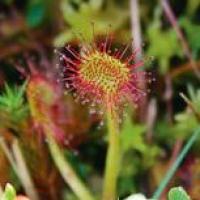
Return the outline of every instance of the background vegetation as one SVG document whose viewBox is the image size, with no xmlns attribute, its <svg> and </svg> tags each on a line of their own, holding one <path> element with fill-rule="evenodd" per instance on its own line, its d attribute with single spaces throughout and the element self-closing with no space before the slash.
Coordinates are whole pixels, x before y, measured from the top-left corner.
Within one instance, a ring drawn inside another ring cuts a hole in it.
<svg viewBox="0 0 200 200">
<path fill-rule="evenodd" d="M 118 196 L 122 199 L 134 193 L 141 193 L 150 198 L 159 186 L 168 170 L 176 163 L 181 151 L 199 126 L 200 116 L 200 0 L 194 0 L 137 0 L 123 1 L 113 0 L 1 0 L 0 5 L 0 147 L 0 184 L 3 189 L 8 181 L 15 187 L 17 194 L 32 195 L 29 186 L 37 193 L 39 199 L 47 199 L 51 200 L 62 199 L 72 200 L 76 198 L 63 180 L 49 153 L 44 133 L 45 128 L 42 124 L 47 121 L 54 132 L 56 140 L 73 167 L 81 178 L 98 197 L 101 192 L 103 171 L 104 169 L 107 141 L 106 127 L 101 115 L 92 112 L 90 106 L 81 105 L 75 102 L 71 94 L 65 95 L 66 89 L 62 87 L 62 74 L 58 65 L 58 59 L 54 52 L 54 48 L 60 48 L 69 43 L 77 47 L 81 41 L 91 41 L 93 23 L 96 38 L 105 38 L 108 32 L 114 33 L 116 47 L 129 42 L 133 36 L 133 47 L 142 47 L 138 55 L 143 57 L 145 61 L 144 69 L 152 72 L 157 81 L 149 86 L 151 90 L 147 98 L 141 100 L 142 104 L 137 110 L 131 105 L 126 117 L 122 118 L 121 131 L 120 136 L 123 156 L 118 184 Z M 162 192 L 161 198 L 165 199 L 168 189 L 173 186 L 183 186 L 193 200 L 200 199 L 200 138 L 197 134 L 191 144 L 191 148 L 182 158 L 174 170 L 175 174 L 165 186 L 166 191 Z M 30 80 L 33 85 L 26 86 Z"/>
</svg>

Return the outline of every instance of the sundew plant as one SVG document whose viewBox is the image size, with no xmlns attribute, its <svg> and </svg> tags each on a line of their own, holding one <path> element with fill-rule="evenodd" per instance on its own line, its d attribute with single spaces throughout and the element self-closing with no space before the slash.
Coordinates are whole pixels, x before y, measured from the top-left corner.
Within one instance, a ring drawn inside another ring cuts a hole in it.
<svg viewBox="0 0 200 200">
<path fill-rule="evenodd" d="M 103 197 L 103 199 L 116 199 L 116 187 L 121 155 L 120 148 L 120 140 L 119 142 L 120 135 L 119 124 L 120 112 L 125 103 L 129 101 L 138 102 L 142 97 L 146 96 L 146 92 L 139 88 L 141 80 L 145 81 L 146 77 L 143 77 L 148 73 L 146 73 L 137 69 L 143 65 L 143 61 L 135 61 L 137 51 L 127 56 L 125 56 L 128 50 L 129 44 L 125 46 L 122 50 L 116 49 L 113 53 L 111 49 L 112 43 L 112 36 L 107 36 L 104 42 L 100 42 L 100 44 L 84 45 L 80 47 L 80 53 L 75 51 L 69 45 L 64 49 L 73 57 L 71 58 L 63 53 L 59 53 L 62 64 L 64 68 L 64 80 L 66 88 L 73 91 L 73 95 L 83 103 L 87 103 L 92 104 L 93 107 L 98 107 L 95 109 L 103 110 L 107 119 L 109 146 L 107 152 L 105 175 Z M 150 77 L 147 82 L 151 82 Z"/>
<path fill-rule="evenodd" d="M 200 2 L 193 0 L 154 0 L 150 1 L 134 0 L 21 0 L 1 0 L 0 5 L 0 165 L 0 200 L 188 200 L 200 200 L 200 155 L 199 151 L 200 125 L 200 90 L 199 86 L 200 76 L 200 44 Z"/>
</svg>

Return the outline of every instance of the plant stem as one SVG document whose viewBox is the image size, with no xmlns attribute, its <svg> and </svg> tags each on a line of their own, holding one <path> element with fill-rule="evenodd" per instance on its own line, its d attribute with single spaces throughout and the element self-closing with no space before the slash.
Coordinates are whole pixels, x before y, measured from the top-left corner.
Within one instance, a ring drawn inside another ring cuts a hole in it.
<svg viewBox="0 0 200 200">
<path fill-rule="evenodd" d="M 142 51 L 142 37 L 141 30 L 140 13 L 140 9 L 139 0 L 130 0 L 130 12 L 131 26 L 131 30 L 133 41 L 132 47 L 133 51 L 137 50 L 137 55 L 136 53 L 135 61 L 136 63 L 141 61 L 143 52 Z M 140 122 L 146 122 L 146 117 L 147 101 L 147 97 L 143 97 L 145 98 L 141 98 L 140 102 L 138 103 L 139 107 L 139 113 L 138 111 Z M 141 74 L 138 76 L 140 76 L 139 79 L 141 80 L 139 84 L 138 82 L 138 86 L 144 91 L 146 91 L 147 87 L 146 85 L 145 76 Z"/>
<path fill-rule="evenodd" d="M 39 200 L 39 196 L 33 182 L 24 158 L 22 151 L 20 147 L 19 142 L 17 139 L 14 140 L 12 146 L 12 153 L 11 151 L 7 145 L 3 138 L 0 138 L 0 145 L 5 154 L 9 161 L 15 172 L 19 178 L 26 193 L 30 199 L 35 200 Z"/>
<path fill-rule="evenodd" d="M 199 136 L 200 134 L 200 127 L 198 127 L 186 144 L 179 155 L 174 163 L 167 173 L 157 189 L 154 194 L 152 198 L 153 199 L 158 199 L 168 184 L 183 160 L 194 143 Z"/>
<path fill-rule="evenodd" d="M 80 200 L 94 200 L 93 196 L 92 195 L 81 180 L 80 180 L 75 172 L 64 156 L 60 149 L 51 133 L 51 130 L 48 129 L 46 136 L 47 136 L 49 149 L 52 157 L 60 173 L 65 181 L 76 195 Z"/>
<path fill-rule="evenodd" d="M 108 146 L 105 171 L 104 181 L 103 200 L 115 200 L 116 198 L 116 194 L 117 180 L 119 171 L 120 153 L 120 142 L 118 125 L 117 125 L 115 112 L 110 108 L 111 109 L 107 109 L 107 114 L 108 134 L 108 138 L 109 142 Z"/>
<path fill-rule="evenodd" d="M 15 158 L 18 171 L 18 174 L 21 180 L 23 180 L 22 183 L 25 190 L 27 194 L 30 198 L 30 199 L 35 200 L 39 200 L 39 196 L 37 192 L 33 182 L 27 166 L 18 141 L 17 139 L 13 142 L 12 146 L 14 158 Z"/>
</svg>

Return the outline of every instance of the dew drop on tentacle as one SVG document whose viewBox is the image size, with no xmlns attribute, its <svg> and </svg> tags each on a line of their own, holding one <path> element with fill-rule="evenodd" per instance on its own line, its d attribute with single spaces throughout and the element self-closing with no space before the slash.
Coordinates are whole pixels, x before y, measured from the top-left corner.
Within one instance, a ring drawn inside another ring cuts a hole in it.
<svg viewBox="0 0 200 200">
<path fill-rule="evenodd" d="M 102 119 L 99 124 L 102 128 L 104 125 L 104 121 Z"/>
<path fill-rule="evenodd" d="M 57 79 L 56 82 L 59 83 L 62 81 L 59 79 Z"/>
<path fill-rule="evenodd" d="M 117 120 L 118 123 L 121 124 L 123 120 L 122 121 L 122 117 L 119 117 Z"/>
<path fill-rule="evenodd" d="M 98 113 L 101 117 L 104 113 L 102 110 L 99 110 Z"/>
<path fill-rule="evenodd" d="M 60 65 L 58 64 L 56 64 L 56 69 L 59 69 L 60 67 Z M 65 69 L 64 67 L 63 70 Z"/>
<path fill-rule="evenodd" d="M 101 130 L 103 128 L 104 124 L 104 120 L 101 120 L 98 125 L 97 128 L 97 130 Z"/>
<path fill-rule="evenodd" d="M 94 108 L 90 108 L 89 111 L 89 112 L 91 115 L 96 114 L 96 110 Z"/>
<path fill-rule="evenodd" d="M 64 142 L 64 146 L 65 144 L 68 148 L 70 144 L 70 143 L 68 139 L 65 139 Z"/>
<path fill-rule="evenodd" d="M 81 56 L 78 55 L 75 51 L 76 50 L 69 49 L 72 47 L 69 45 L 66 47 L 65 48 L 73 57 L 79 61 L 81 61 Z"/>
<path fill-rule="evenodd" d="M 77 150 L 72 150 L 73 154 L 76 156 L 80 155 L 79 154 L 79 151 Z"/>
</svg>

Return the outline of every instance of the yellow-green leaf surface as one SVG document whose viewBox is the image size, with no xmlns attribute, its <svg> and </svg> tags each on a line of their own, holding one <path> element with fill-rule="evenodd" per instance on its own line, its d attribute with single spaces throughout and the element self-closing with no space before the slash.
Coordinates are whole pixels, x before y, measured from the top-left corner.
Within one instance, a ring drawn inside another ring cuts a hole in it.
<svg viewBox="0 0 200 200">
<path fill-rule="evenodd" d="M 169 192 L 168 196 L 168 200 L 191 200 L 189 196 L 187 194 L 182 187 L 175 187 L 177 188 L 172 188 Z"/>
<path fill-rule="evenodd" d="M 5 190 L 1 199 L 2 200 L 15 200 L 16 194 L 15 190 L 11 184 L 7 184 Z"/>
</svg>

